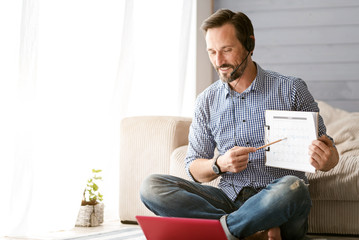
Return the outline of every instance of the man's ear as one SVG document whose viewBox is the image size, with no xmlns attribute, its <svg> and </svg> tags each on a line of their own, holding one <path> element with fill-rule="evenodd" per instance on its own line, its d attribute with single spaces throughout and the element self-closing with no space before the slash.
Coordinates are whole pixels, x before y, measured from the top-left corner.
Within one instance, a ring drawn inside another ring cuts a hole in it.
<svg viewBox="0 0 359 240">
<path fill-rule="evenodd" d="M 251 51 L 251 55 L 253 55 L 253 51 L 255 47 L 255 39 L 254 35 L 252 35 L 249 37 L 247 49 L 250 53 Z"/>
</svg>

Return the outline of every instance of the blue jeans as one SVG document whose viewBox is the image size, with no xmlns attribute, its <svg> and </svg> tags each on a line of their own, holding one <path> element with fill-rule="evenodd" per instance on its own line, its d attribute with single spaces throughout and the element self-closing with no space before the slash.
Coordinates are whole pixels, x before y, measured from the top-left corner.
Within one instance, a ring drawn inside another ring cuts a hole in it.
<svg viewBox="0 0 359 240">
<path fill-rule="evenodd" d="M 142 202 L 154 213 L 161 216 L 194 218 L 217 219 L 221 219 L 222 226 L 224 218 L 224 228 L 227 233 L 228 239 L 244 238 L 262 230 L 266 230 L 275 227 L 280 227 L 282 238 L 291 240 L 304 239 L 307 231 L 307 219 L 311 206 L 311 201 L 307 185 L 299 178 L 292 176 L 287 176 L 276 180 L 271 183 L 264 189 L 258 192 L 250 188 L 244 188 L 239 194 L 235 202 L 231 201 L 220 189 L 211 186 L 205 185 L 173 176 L 167 175 L 154 174 L 145 179 L 141 187 L 140 193 Z M 228 231 L 231 236 L 228 237 Z"/>
</svg>

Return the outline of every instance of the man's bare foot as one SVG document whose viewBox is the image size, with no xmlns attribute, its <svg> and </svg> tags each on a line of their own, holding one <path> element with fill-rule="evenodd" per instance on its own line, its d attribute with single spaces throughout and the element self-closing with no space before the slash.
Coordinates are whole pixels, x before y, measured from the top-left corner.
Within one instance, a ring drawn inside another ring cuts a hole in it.
<svg viewBox="0 0 359 240">
<path fill-rule="evenodd" d="M 268 240 L 281 240 L 280 228 L 278 227 L 274 228 L 272 228 L 268 230 Z"/>
<path fill-rule="evenodd" d="M 250 236 L 245 238 L 245 240 L 281 240 L 280 228 L 278 227 L 274 228 L 272 228 L 268 230 L 264 231 L 260 231 Z"/>
</svg>

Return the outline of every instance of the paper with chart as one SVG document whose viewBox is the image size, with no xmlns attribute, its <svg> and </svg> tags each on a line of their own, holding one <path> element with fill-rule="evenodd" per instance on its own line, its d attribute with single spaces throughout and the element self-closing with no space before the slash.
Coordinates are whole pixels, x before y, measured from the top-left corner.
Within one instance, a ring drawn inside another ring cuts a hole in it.
<svg viewBox="0 0 359 240">
<path fill-rule="evenodd" d="M 318 131 L 318 113 L 314 112 L 283 111 L 271 110 L 266 110 L 265 116 L 266 122 L 266 129 L 265 144 L 276 141 L 276 140 L 286 138 L 286 139 L 270 146 L 266 150 L 266 165 L 269 166 L 314 173 L 315 169 L 310 163 L 310 158 L 308 154 L 309 148 L 313 140 L 317 139 Z"/>
</svg>

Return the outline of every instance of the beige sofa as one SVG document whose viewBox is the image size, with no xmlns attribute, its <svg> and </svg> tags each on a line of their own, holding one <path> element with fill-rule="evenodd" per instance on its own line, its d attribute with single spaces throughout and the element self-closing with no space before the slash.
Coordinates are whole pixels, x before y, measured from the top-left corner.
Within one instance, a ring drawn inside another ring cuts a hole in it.
<svg viewBox="0 0 359 240">
<path fill-rule="evenodd" d="M 155 116 L 147 116 L 145 117 L 132 117 L 123 119 L 121 123 L 120 181 L 120 219 L 124 222 L 136 222 L 135 215 L 154 215 L 141 203 L 139 195 L 139 187 L 145 177 L 153 173 L 161 173 L 174 175 L 187 178 L 184 169 L 184 160 L 186 153 L 188 141 L 188 134 L 191 118 Z M 340 156 L 340 162 L 335 168 L 328 172 L 319 172 L 315 174 L 307 174 L 310 184 L 309 188 L 313 203 L 309 218 L 309 233 L 349 234 L 359 235 L 359 113 L 350 113 L 333 107 L 323 102 L 319 102 L 320 112 L 327 127 L 328 134 L 334 137 Z M 217 182 L 210 183 L 216 186 Z"/>
</svg>

